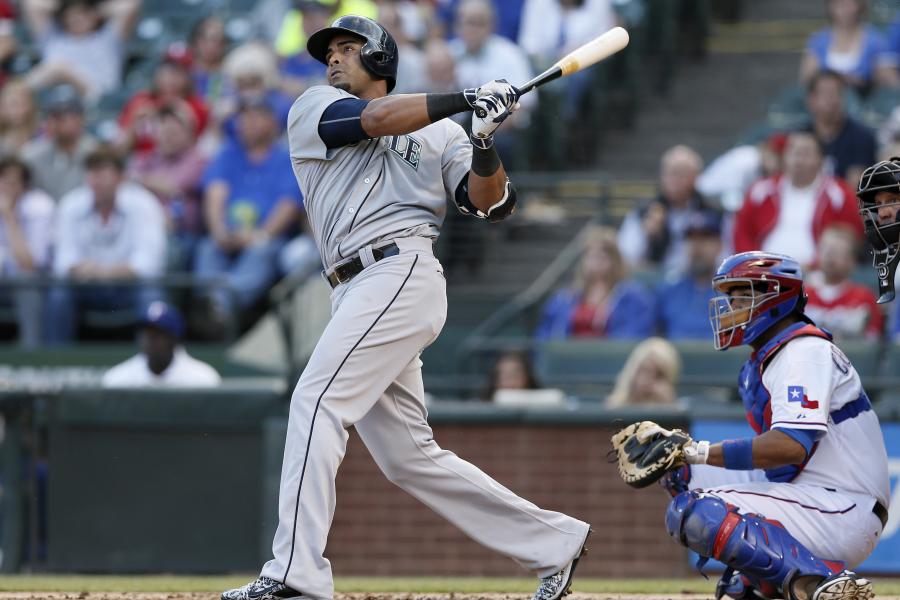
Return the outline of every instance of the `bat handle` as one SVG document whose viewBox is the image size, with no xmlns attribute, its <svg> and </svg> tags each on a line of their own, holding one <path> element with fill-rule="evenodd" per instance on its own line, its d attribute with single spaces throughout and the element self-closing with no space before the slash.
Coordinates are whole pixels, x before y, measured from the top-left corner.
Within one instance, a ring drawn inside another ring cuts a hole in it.
<svg viewBox="0 0 900 600">
<path fill-rule="evenodd" d="M 534 78 L 521 86 L 518 86 L 517 89 L 519 90 L 520 96 L 525 94 L 533 90 L 536 86 L 537 81 L 538 81 L 540 76 Z"/>
</svg>

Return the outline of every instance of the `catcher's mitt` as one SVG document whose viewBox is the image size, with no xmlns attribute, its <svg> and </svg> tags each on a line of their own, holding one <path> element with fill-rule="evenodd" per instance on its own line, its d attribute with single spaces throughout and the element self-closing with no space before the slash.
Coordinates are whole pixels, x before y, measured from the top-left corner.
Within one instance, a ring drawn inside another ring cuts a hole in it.
<svg viewBox="0 0 900 600">
<path fill-rule="evenodd" d="M 611 440 L 613 449 L 610 453 L 610 462 L 617 462 L 619 474 L 628 485 L 637 488 L 643 488 L 659 480 L 664 474 L 685 464 L 685 446 L 691 445 L 693 441 L 689 435 L 680 430 L 667 430 L 652 421 L 644 421 L 629 425 L 614 435 Z"/>
</svg>

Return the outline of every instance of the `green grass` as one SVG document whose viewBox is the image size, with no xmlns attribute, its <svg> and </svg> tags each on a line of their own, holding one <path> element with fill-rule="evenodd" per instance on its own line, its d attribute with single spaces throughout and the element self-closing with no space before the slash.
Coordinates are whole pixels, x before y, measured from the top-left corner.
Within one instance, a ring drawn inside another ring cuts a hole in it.
<svg viewBox="0 0 900 600">
<path fill-rule="evenodd" d="M 252 576 L 90 576 L 68 575 L 12 575 L 0 577 L 0 592 L 40 591 L 45 592 L 217 592 L 246 583 Z M 529 578 L 367 578 L 345 577 L 336 580 L 336 591 L 341 592 L 365 592 L 456 593 L 461 594 L 485 592 L 528 594 L 534 591 L 534 580 Z M 716 576 L 707 581 L 698 576 L 685 579 L 578 579 L 574 591 L 585 593 L 650 593 L 655 594 L 712 593 Z M 876 580 L 876 591 L 879 596 L 900 596 L 900 580 L 894 579 Z"/>
</svg>

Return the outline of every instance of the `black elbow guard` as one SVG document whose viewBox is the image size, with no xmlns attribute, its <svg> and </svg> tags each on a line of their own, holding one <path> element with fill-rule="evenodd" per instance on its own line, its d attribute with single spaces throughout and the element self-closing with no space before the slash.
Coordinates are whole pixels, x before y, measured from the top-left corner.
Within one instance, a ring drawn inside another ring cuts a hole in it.
<svg viewBox="0 0 900 600">
<path fill-rule="evenodd" d="M 515 188 L 507 178 L 504 188 L 504 193 L 498 202 L 493 205 L 485 212 L 476 207 L 469 198 L 468 193 L 468 175 L 466 175 L 457 188 L 454 198 L 457 207 L 462 213 L 475 216 L 479 218 L 485 219 L 489 222 L 494 223 L 501 221 L 514 212 L 516 205 L 517 197 Z"/>
</svg>

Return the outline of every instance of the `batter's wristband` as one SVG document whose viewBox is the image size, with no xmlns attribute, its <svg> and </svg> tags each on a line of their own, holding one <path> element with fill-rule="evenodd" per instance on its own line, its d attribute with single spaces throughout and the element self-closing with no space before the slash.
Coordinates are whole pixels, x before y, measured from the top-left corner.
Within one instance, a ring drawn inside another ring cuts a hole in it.
<svg viewBox="0 0 900 600">
<path fill-rule="evenodd" d="M 752 442 L 752 438 L 745 438 L 741 439 L 724 441 L 722 445 L 724 465 L 726 469 L 737 470 L 753 470 Z"/>
<path fill-rule="evenodd" d="M 429 119 L 432 123 L 462 112 L 471 111 L 472 107 L 466 98 L 465 92 L 453 92 L 451 93 L 430 93 L 426 94 L 426 107 Z"/>
<path fill-rule="evenodd" d="M 492 136 L 484 140 L 478 140 L 472 137 L 473 148 L 471 164 L 471 171 L 476 175 L 480 177 L 491 177 L 497 172 L 501 165 L 501 160 L 494 147 L 492 141 Z M 486 148 L 478 145 L 478 141 L 489 141 L 490 145 Z"/>
</svg>

